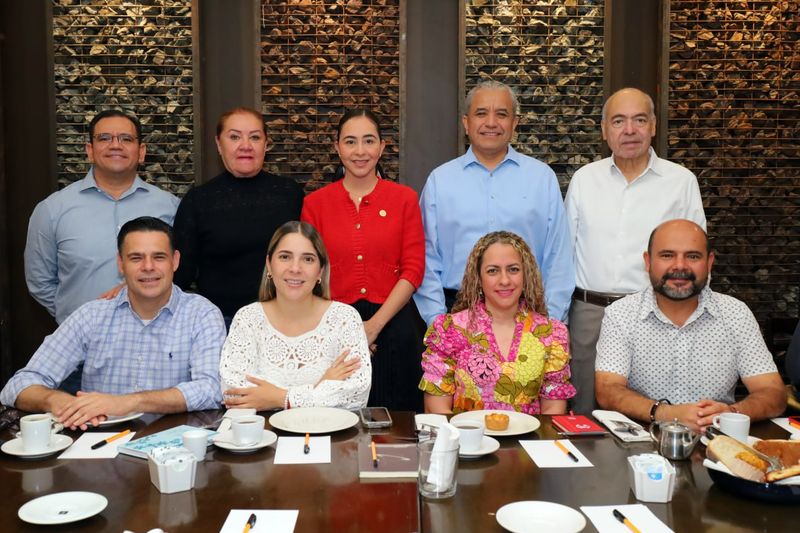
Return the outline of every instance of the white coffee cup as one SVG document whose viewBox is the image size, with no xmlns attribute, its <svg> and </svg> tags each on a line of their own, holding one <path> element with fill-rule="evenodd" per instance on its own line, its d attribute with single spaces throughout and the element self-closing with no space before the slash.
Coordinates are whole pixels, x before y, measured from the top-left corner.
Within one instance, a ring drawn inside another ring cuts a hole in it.
<svg viewBox="0 0 800 533">
<path fill-rule="evenodd" d="M 53 434 L 57 433 L 63 429 L 63 425 L 55 421 L 50 413 L 26 415 L 20 419 L 20 430 L 19 435 L 22 440 L 23 447 L 23 451 L 29 453 L 33 453 L 46 451 L 50 446 Z"/>
<path fill-rule="evenodd" d="M 261 441 L 265 424 L 265 420 L 263 416 L 257 415 L 247 415 L 245 416 L 237 417 L 232 420 L 232 425 L 233 441 L 235 445 L 242 446 L 255 444 Z"/>
<path fill-rule="evenodd" d="M 750 416 L 739 413 L 726 412 L 714 417 L 712 422 L 713 426 L 719 429 L 725 434 L 746 444 L 748 439 L 750 426 Z"/>
<path fill-rule="evenodd" d="M 198 462 L 202 461 L 205 459 L 208 443 L 208 435 L 206 431 L 200 429 L 188 430 L 182 434 L 182 440 L 183 446 L 192 452 Z"/>
<path fill-rule="evenodd" d="M 466 421 L 456 421 L 452 425 L 456 427 L 459 431 L 460 453 L 472 453 L 480 450 L 484 434 L 485 426 L 479 421 Z"/>
</svg>

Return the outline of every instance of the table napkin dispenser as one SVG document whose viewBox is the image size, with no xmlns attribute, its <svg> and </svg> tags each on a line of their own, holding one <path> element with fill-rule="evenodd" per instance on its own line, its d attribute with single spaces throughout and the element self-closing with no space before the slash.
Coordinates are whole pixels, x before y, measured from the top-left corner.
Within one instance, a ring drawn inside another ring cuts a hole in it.
<svg viewBox="0 0 800 533">
<path fill-rule="evenodd" d="M 642 454 L 628 457 L 630 487 L 639 501 L 665 503 L 671 501 L 675 484 L 676 472 L 671 463 L 663 457 L 657 454 Z"/>
<path fill-rule="evenodd" d="M 153 449 L 148 455 L 148 462 L 151 480 L 161 493 L 167 494 L 191 490 L 194 486 L 197 467 L 196 459 L 192 452 L 183 447 L 164 447 Z"/>
</svg>

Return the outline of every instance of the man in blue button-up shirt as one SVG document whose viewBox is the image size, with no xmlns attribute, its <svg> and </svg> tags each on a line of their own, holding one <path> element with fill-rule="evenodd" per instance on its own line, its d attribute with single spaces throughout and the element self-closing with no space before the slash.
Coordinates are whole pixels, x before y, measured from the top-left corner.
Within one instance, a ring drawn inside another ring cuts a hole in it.
<svg viewBox="0 0 800 533">
<path fill-rule="evenodd" d="M 219 357 L 226 333 L 221 312 L 202 296 L 184 293 L 171 282 L 181 254 L 173 248 L 172 228 L 161 220 L 151 217 L 141 217 L 125 223 L 119 233 L 117 263 L 126 285 L 115 298 L 91 301 L 77 309 L 53 334 L 47 337 L 25 368 L 17 372 L 0 392 L 0 402 L 28 411 L 50 411 L 66 426 L 74 428 L 97 424 L 108 416 L 140 412 L 166 413 L 217 408 L 220 404 Z M 82 362 L 84 366 L 81 389 L 75 396 L 55 388 Z"/>
<path fill-rule="evenodd" d="M 179 201 L 175 196 L 143 181 L 137 175 L 137 168 L 144 160 L 146 152 L 138 119 L 119 110 L 105 110 L 95 116 L 90 123 L 86 152 L 92 167 L 85 178 L 52 194 L 37 205 L 30 218 L 24 257 L 26 282 L 30 293 L 61 324 L 78 307 L 120 284 L 121 278 L 116 265 L 116 236 L 123 223 L 140 216 L 153 216 L 172 224 Z"/>
<path fill-rule="evenodd" d="M 413 298 L 423 319 L 430 325 L 436 316 L 447 311 L 461 282 L 468 255 L 477 240 L 489 232 L 501 230 L 511 231 L 523 237 L 534 252 L 542 274 L 549 315 L 558 320 L 565 320 L 574 286 L 574 268 L 567 221 L 559 185 L 554 172 L 546 164 L 517 152 L 509 145 L 519 118 L 518 102 L 511 88 L 499 82 L 487 81 L 475 86 L 467 96 L 463 121 L 471 145 L 467 153 L 436 168 L 429 176 L 420 198 L 426 239 L 425 278 Z"/>
</svg>

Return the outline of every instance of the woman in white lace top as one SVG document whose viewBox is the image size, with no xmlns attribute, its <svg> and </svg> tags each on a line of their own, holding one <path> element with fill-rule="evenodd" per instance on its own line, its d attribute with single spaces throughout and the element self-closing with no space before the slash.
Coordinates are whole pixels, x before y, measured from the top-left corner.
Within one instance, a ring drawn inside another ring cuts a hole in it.
<svg viewBox="0 0 800 533">
<path fill-rule="evenodd" d="M 222 351 L 220 371 L 226 407 L 253 407 L 259 410 L 282 408 L 324 406 L 329 407 L 356 408 L 366 406 L 371 382 L 371 363 L 362 321 L 355 309 L 345 304 L 329 301 L 329 260 L 320 236 L 310 224 L 295 221 L 286 223 L 274 233 L 267 251 L 267 262 L 262 279 L 258 302 L 245 306 L 236 313 Z"/>
</svg>

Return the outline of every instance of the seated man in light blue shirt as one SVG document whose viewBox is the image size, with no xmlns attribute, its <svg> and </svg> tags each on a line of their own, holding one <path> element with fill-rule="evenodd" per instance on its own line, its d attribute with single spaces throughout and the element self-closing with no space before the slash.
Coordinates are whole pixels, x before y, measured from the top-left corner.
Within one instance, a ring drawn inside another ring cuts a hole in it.
<svg viewBox="0 0 800 533">
<path fill-rule="evenodd" d="M 463 124 L 470 141 L 470 148 L 465 154 L 434 169 L 428 178 L 420 199 L 426 240 L 426 260 L 424 281 L 413 297 L 422 317 L 428 324 L 451 307 L 460 284 L 468 255 L 477 240 L 489 232 L 502 230 L 511 231 L 523 237 L 534 253 L 542 274 L 549 317 L 565 320 L 574 288 L 574 268 L 569 229 L 559 185 L 554 172 L 544 163 L 516 151 L 509 145 L 519 118 L 519 104 L 512 89 L 501 82 L 485 81 L 473 88 L 467 96 Z"/>
<path fill-rule="evenodd" d="M 137 177 L 137 167 L 144 161 L 146 150 L 139 121 L 135 116 L 113 109 L 100 112 L 90 122 L 86 154 L 92 166 L 86 177 L 50 195 L 36 206 L 30 218 L 24 257 L 26 282 L 30 293 L 61 324 L 77 308 L 119 285 L 122 280 L 116 266 L 116 235 L 124 223 L 139 216 L 153 216 L 172 224 L 179 201 L 175 196 Z"/>
<path fill-rule="evenodd" d="M 226 333 L 221 312 L 202 296 L 182 292 L 172 281 L 181 256 L 173 244 L 172 227 L 155 217 L 141 217 L 125 223 L 119 233 L 117 263 L 126 285 L 115 298 L 90 301 L 71 314 L 52 335 L 48 336 L 26 366 L 14 375 L 0 393 L 2 403 L 27 411 L 51 411 L 66 427 L 86 429 L 88 425 L 96 425 L 109 416 L 140 412 L 166 413 L 217 408 L 222 401 L 218 369 L 221 349 Z M 55 389 L 80 363 L 84 363 L 81 389 L 76 396 Z"/>
</svg>

